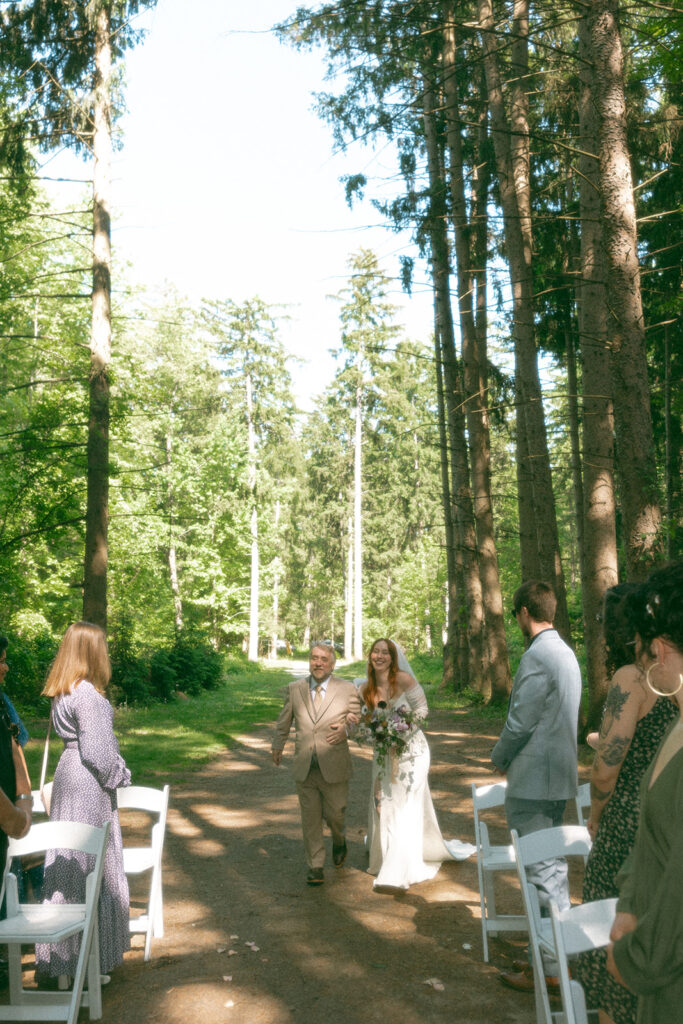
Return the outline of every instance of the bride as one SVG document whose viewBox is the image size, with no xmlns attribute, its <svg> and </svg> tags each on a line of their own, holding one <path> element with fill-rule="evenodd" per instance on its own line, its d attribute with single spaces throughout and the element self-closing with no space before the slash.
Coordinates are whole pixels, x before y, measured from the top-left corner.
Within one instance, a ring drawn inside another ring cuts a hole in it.
<svg viewBox="0 0 683 1024">
<path fill-rule="evenodd" d="M 406 891 L 410 885 L 433 878 L 444 859 L 465 859 L 475 852 L 475 846 L 457 841 L 445 842 L 442 838 L 431 797 L 427 779 L 430 761 L 429 748 L 422 729 L 416 728 L 400 758 L 393 754 L 383 765 L 375 749 L 370 800 L 368 833 L 369 873 L 376 876 L 373 888 Z M 425 695 L 400 647 L 393 641 L 383 638 L 373 642 L 368 658 L 367 679 L 360 682 L 360 694 L 366 721 L 376 709 L 384 705 L 391 711 L 405 706 L 420 717 L 426 716 L 428 708 Z"/>
</svg>

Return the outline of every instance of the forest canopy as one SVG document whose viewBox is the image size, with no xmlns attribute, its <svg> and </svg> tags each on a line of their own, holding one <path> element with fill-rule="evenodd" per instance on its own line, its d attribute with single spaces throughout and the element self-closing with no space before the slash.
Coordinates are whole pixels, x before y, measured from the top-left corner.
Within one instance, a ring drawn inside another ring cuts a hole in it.
<svg viewBox="0 0 683 1024">
<path fill-rule="evenodd" d="M 396 170 L 389 186 L 358 171 L 339 184 L 350 202 L 370 199 L 390 230 L 409 231 L 414 253 L 390 267 L 363 245 L 349 253 L 347 281 L 338 292 L 339 336 L 319 343 L 336 351 L 336 371 L 308 414 L 296 409 L 290 359 L 282 342 L 283 313 L 256 284 L 252 295 L 219 294 L 193 304 L 170 285 L 161 299 L 111 254 L 110 162 L 127 49 L 137 42 L 129 19 L 152 2 L 27 0 L 0 8 L 0 580 L 0 627 L 40 666 L 67 625 L 84 615 L 109 629 L 122 694 L 132 700 L 172 697 L 190 657 L 207 664 L 224 652 L 256 658 L 327 636 L 358 660 L 375 636 L 394 636 L 413 651 L 443 652 L 445 685 L 503 701 L 509 689 L 510 597 L 521 578 L 546 578 L 559 594 L 557 628 L 585 654 L 590 723 L 596 722 L 607 682 L 599 617 L 605 590 L 681 553 L 681 227 L 680 11 L 660 4 L 493 2 L 345 0 L 300 8 L 277 29 L 284 46 L 322 49 L 329 77 L 315 102 L 337 145 L 387 146 Z M 77 208 L 63 208 L 47 197 L 39 179 L 36 155 L 65 143 L 82 153 L 94 184 Z M 423 338 L 404 337 L 388 295 L 397 277 L 409 292 L 416 260 L 427 261 L 435 320 Z"/>
</svg>

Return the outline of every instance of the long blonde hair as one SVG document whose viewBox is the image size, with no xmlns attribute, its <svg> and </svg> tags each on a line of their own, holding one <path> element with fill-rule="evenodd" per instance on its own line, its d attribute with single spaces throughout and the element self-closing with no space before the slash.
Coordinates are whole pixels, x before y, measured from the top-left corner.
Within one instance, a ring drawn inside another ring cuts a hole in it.
<svg viewBox="0 0 683 1024">
<path fill-rule="evenodd" d="M 73 624 L 67 629 L 47 678 L 42 694 L 49 697 L 57 697 L 69 692 L 83 680 L 89 681 L 101 692 L 105 691 L 111 676 L 111 669 L 105 633 L 100 627 L 88 622 L 81 621 Z"/>
</svg>

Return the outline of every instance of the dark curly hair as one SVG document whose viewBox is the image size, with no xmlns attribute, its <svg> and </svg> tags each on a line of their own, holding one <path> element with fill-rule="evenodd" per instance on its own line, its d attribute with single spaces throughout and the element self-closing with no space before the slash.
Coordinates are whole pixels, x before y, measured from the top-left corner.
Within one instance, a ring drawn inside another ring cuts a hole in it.
<svg viewBox="0 0 683 1024">
<path fill-rule="evenodd" d="M 678 561 L 652 573 L 643 586 L 643 599 L 638 604 L 635 625 L 644 647 L 648 649 L 655 638 L 662 637 L 683 653 L 683 561 Z"/>
<path fill-rule="evenodd" d="M 635 641 L 637 629 L 635 624 L 636 608 L 642 601 L 642 585 L 631 583 L 624 583 L 610 588 L 605 592 L 602 617 L 606 652 L 606 669 L 611 676 L 622 666 L 633 663 L 635 659 Z"/>
</svg>

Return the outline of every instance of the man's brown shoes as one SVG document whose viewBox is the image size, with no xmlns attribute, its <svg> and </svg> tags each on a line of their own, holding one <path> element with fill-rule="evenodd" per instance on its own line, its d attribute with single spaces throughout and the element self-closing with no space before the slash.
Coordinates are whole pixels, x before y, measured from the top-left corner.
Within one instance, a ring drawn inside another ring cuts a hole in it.
<svg viewBox="0 0 683 1024">
<path fill-rule="evenodd" d="M 308 885 L 314 886 L 315 885 L 322 885 L 324 882 L 324 872 L 322 868 L 310 868 L 308 872 L 306 880 Z"/>
<path fill-rule="evenodd" d="M 502 983 L 508 987 L 517 991 L 533 993 L 534 989 L 534 985 L 533 970 L 530 964 L 523 964 L 521 970 L 512 972 L 500 972 L 499 977 Z M 550 993 L 554 993 L 559 991 L 559 981 L 557 977 L 551 976 L 545 976 L 546 985 Z"/>
<path fill-rule="evenodd" d="M 333 861 L 335 867 L 341 867 L 345 861 L 347 856 L 347 846 L 345 842 L 343 844 L 337 845 L 333 845 L 332 853 Z"/>
</svg>

